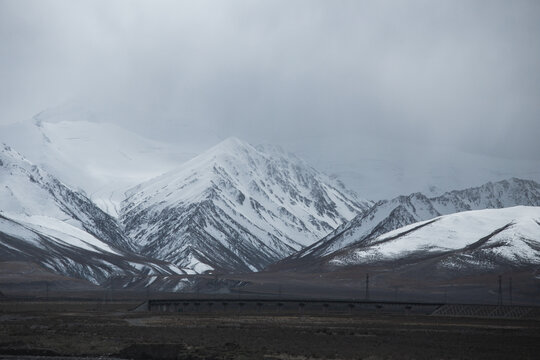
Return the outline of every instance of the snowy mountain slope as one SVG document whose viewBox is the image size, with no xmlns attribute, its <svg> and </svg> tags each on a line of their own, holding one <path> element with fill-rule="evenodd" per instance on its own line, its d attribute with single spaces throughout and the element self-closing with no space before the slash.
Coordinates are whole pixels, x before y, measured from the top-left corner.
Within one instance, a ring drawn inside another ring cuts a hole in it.
<svg viewBox="0 0 540 360">
<path fill-rule="evenodd" d="M 432 205 L 428 198 L 421 194 L 417 193 L 407 196 L 401 196 L 388 201 L 384 200 L 378 202 L 368 210 L 342 226 L 318 242 L 296 254 L 292 255 L 290 259 L 297 259 L 305 256 L 316 257 L 321 257 L 327 255 L 361 239 L 376 236 L 401 226 L 441 215 Z"/>
<path fill-rule="evenodd" d="M 371 203 L 359 199 L 336 181 L 318 172 L 300 159 L 278 148 L 270 146 L 254 147 L 235 138 L 229 138 L 175 170 L 140 185 L 130 191 L 129 196 L 122 204 L 121 220 L 127 233 L 141 246 L 142 252 L 151 256 L 172 262 L 181 267 L 194 269 L 198 272 L 214 269 L 221 271 L 255 271 L 312 243 L 368 207 Z"/>
<path fill-rule="evenodd" d="M 387 232 L 419 221 L 431 219 L 441 215 L 476 209 L 497 208 L 509 207 L 519 205 L 540 206 L 540 184 L 533 181 L 513 178 L 495 183 L 488 183 L 478 187 L 449 192 L 437 197 L 429 198 L 419 193 L 378 202 L 370 209 L 328 235 L 320 241 L 285 260 L 279 266 L 301 266 L 295 262 L 301 259 L 305 262 L 315 261 L 332 253 L 353 244 L 377 237 Z"/>
<path fill-rule="evenodd" d="M 28 161 L 21 155 L 11 148 L 5 145 L 0 145 L 0 213 L 7 217 L 32 223 L 36 221 L 46 219 L 60 220 L 110 244 L 118 248 L 130 250 L 134 247 L 118 225 L 116 220 L 93 204 L 87 197 L 65 185 L 44 170 Z"/>
<path fill-rule="evenodd" d="M 28 261 L 40 264 L 60 274 L 86 279 L 98 283 L 108 277 L 120 274 L 163 273 L 168 274 L 185 273 L 176 267 L 161 261 L 146 259 L 132 253 L 133 245 L 123 233 L 116 220 L 93 204 L 88 198 L 68 187 L 39 167 L 34 165 L 10 147 L 3 144 L 0 148 L 0 261 Z"/>
<path fill-rule="evenodd" d="M 406 261 L 413 262 L 424 261 L 431 258 L 437 258 L 437 267 L 453 270 L 490 269 L 505 265 L 514 267 L 534 265 L 540 265 L 540 207 L 517 206 L 512 208 L 477 210 L 464 212 L 438 217 L 434 219 L 405 226 L 377 237 L 363 241 L 335 253 L 327 260 L 329 265 L 338 266 L 359 265 L 368 263 L 373 264 L 384 262 Z"/>
<path fill-rule="evenodd" d="M 142 257 L 128 251 L 115 248 L 85 232 L 60 220 L 42 217 L 38 222 L 35 218 L 25 219 L 33 222 L 16 220 L 0 215 L 0 261 L 20 261 L 38 264 L 58 274 L 74 278 L 84 279 L 96 284 L 102 284 L 111 278 L 118 277 L 140 278 L 152 275 L 169 275 L 186 274 L 186 272 L 166 262 Z"/>
<path fill-rule="evenodd" d="M 36 115 L 33 119 L 0 127 L 0 140 L 14 147 L 30 160 L 72 187 L 83 190 L 101 208 L 113 216 L 117 215 L 118 205 L 124 198 L 124 191 L 138 184 L 172 169 L 196 155 L 201 149 L 192 144 L 167 144 L 149 140 L 111 123 L 99 121 L 99 116 L 81 107 L 71 107 L 48 110 Z"/>
</svg>

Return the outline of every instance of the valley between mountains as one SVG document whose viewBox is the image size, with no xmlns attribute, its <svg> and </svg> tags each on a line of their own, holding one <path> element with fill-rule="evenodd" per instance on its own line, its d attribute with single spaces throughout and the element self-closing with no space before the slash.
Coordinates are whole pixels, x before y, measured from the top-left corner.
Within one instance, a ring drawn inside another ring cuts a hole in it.
<svg viewBox="0 0 540 360">
<path fill-rule="evenodd" d="M 97 290 L 105 288 L 144 291 L 190 292 L 195 291 L 219 292 L 242 291 L 275 293 L 278 286 L 288 286 L 290 293 L 336 294 L 349 295 L 358 291 L 358 284 L 368 272 L 372 275 L 372 287 L 382 296 L 397 292 L 397 288 L 411 296 L 424 290 L 452 286 L 480 297 L 492 291 L 491 283 L 482 291 L 480 285 L 500 274 L 515 278 L 516 298 L 528 299 L 539 290 L 540 278 L 540 184 L 533 180 L 511 178 L 433 195 L 415 193 L 386 200 L 370 199 L 369 194 L 358 194 L 336 178 L 320 172 L 303 159 L 277 146 L 250 144 L 234 137 L 222 140 L 205 149 L 191 144 L 162 144 L 87 116 L 52 112 L 39 115 L 29 121 L 5 127 L 1 130 L 0 165 L 0 292 L 33 291 L 46 285 L 59 290 Z"/>
</svg>

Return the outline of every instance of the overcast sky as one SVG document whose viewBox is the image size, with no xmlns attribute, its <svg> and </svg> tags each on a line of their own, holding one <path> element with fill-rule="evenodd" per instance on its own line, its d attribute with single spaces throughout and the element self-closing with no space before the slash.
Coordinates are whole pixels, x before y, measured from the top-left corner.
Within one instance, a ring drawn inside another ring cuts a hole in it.
<svg viewBox="0 0 540 360">
<path fill-rule="evenodd" d="M 0 124 L 26 119 L 43 109 L 74 99 L 108 115 L 117 122 L 158 138 L 174 140 L 194 125 L 215 132 L 221 137 L 233 135 L 256 142 L 296 143 L 296 147 L 313 148 L 336 141 L 347 150 L 364 141 L 392 144 L 396 142 L 460 148 L 472 152 L 506 157 L 540 159 L 540 1 L 451 0 L 447 1 L 314 1 L 253 1 L 48 1 L 0 0 Z"/>
</svg>

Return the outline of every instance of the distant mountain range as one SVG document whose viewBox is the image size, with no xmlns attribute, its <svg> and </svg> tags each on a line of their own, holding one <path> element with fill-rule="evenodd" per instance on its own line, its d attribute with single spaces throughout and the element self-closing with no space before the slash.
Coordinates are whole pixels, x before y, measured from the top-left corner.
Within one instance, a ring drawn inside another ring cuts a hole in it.
<svg viewBox="0 0 540 360">
<path fill-rule="evenodd" d="M 449 214 L 472 210 L 489 209 L 496 209 L 520 205 L 533 206 L 540 206 L 540 184 L 533 181 L 516 179 L 515 178 L 494 183 L 488 183 L 481 186 L 462 190 L 451 191 L 440 196 L 430 198 L 420 193 L 415 193 L 408 196 L 400 196 L 390 200 L 379 201 L 369 209 L 316 243 L 294 254 L 275 266 L 282 268 L 290 268 L 299 269 L 306 267 L 319 266 L 324 263 L 331 263 L 331 259 L 338 252 L 349 247 L 362 246 L 385 234 L 408 225 Z"/>
<path fill-rule="evenodd" d="M 193 143 L 172 145 L 156 142 L 94 118 L 91 113 L 80 112 L 75 117 L 71 111 L 46 111 L 29 121 L 1 127 L 0 139 L 9 139 L 24 155 L 5 145 L 0 146 L 0 261 L 59 275 L 84 280 L 100 285 L 113 283 L 126 288 L 154 287 L 179 290 L 189 285 L 191 275 L 211 272 L 221 274 L 258 272 L 323 273 L 358 267 L 377 267 L 388 271 L 395 268 L 415 275 L 461 273 L 509 268 L 537 268 L 540 263 L 538 237 L 540 198 L 540 183 L 515 178 L 435 195 L 417 193 L 374 202 L 360 197 L 335 178 L 325 175 L 295 155 L 273 145 L 255 146 L 235 138 L 229 138 L 206 150 Z"/>
<path fill-rule="evenodd" d="M 164 267 L 164 271 L 147 271 L 158 274 L 183 274 L 216 270 L 222 272 L 243 272 L 256 271 L 314 242 L 370 206 L 372 202 L 361 199 L 338 181 L 318 172 L 296 156 L 271 145 L 255 147 L 234 138 L 225 141 L 182 166 L 186 153 L 174 148 L 148 141 L 113 125 L 96 121 L 90 114 L 70 121 L 64 112 L 60 117 L 47 113 L 38 115 L 31 121 L 7 126 L 1 135 L 14 140 L 43 165 L 35 165 L 7 146 L 3 149 L 4 165 L 0 170 L 5 186 L 1 198 L 4 229 L 18 228 L 11 232 L 3 231 L 7 260 L 32 260 L 59 274 L 84 278 L 98 284 L 113 276 L 133 276 L 142 273 L 135 268 Z M 86 255 L 83 250 L 89 241 L 103 251 Z M 48 244 L 26 249 L 36 236 Z M 85 205 L 74 210 L 65 205 L 74 199 Z M 55 239 L 70 251 L 57 251 Z M 129 265 L 122 257 L 135 259 L 136 266 Z M 63 179 L 68 179 L 75 186 L 67 185 Z M 147 179 L 129 191 L 129 187 Z M 25 176 L 33 170 L 37 174 Z M 119 213 L 121 222 L 114 218 Z"/>
</svg>

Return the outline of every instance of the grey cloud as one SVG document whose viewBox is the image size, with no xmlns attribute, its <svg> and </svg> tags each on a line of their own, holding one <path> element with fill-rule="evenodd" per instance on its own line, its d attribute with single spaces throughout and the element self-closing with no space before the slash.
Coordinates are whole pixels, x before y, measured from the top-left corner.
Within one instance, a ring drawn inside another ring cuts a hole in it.
<svg viewBox="0 0 540 360">
<path fill-rule="evenodd" d="M 76 98 L 108 114 L 116 121 L 159 138 L 177 141 L 186 127 L 197 127 L 218 133 L 222 137 L 234 135 L 256 142 L 278 142 L 302 149 L 340 153 L 330 145 L 335 141 L 342 142 L 338 148 L 353 151 L 358 143 L 376 143 L 371 148 L 394 142 L 450 147 L 497 156 L 540 159 L 538 140 L 540 133 L 540 42 L 540 3 L 536 1 L 204 1 L 4 1 L 0 1 L 0 122 L 5 123 L 30 117 L 34 113 L 70 98 Z"/>
</svg>

